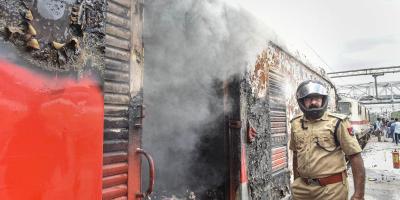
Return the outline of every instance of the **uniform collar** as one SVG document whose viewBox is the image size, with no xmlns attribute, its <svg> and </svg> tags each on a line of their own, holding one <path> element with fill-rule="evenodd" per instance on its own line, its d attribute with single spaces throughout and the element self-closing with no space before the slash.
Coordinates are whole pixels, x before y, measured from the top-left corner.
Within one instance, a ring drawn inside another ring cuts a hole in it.
<svg viewBox="0 0 400 200">
<path fill-rule="evenodd" d="M 313 121 L 328 121 L 329 120 L 328 117 L 328 112 L 326 111 L 323 115 L 323 116 L 318 119 L 314 120 L 311 121 L 315 122 Z M 311 120 L 307 119 L 303 114 L 303 120 L 306 122 L 310 122 Z"/>
</svg>

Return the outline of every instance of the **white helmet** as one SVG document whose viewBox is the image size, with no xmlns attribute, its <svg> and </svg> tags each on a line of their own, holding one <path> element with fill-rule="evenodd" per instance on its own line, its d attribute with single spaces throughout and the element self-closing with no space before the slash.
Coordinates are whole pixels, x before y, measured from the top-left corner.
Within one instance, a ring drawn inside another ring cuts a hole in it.
<svg viewBox="0 0 400 200">
<path fill-rule="evenodd" d="M 328 91 L 326 87 L 319 81 L 315 80 L 309 80 L 302 82 L 298 87 L 296 93 L 296 98 L 300 108 L 306 117 L 312 119 L 317 119 L 321 117 L 326 112 L 328 103 Z M 306 108 L 304 104 L 304 98 L 311 95 L 315 95 L 322 96 L 323 102 L 322 101 L 322 106 L 319 108 Z"/>
</svg>

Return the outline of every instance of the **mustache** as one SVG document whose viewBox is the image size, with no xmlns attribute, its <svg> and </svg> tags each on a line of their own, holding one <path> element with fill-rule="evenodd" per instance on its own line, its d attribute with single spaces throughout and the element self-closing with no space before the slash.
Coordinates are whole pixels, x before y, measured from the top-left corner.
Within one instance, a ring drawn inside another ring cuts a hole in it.
<svg viewBox="0 0 400 200">
<path fill-rule="evenodd" d="M 313 104 L 309 106 L 309 109 L 315 108 L 319 108 L 319 106 L 314 104 Z"/>
</svg>

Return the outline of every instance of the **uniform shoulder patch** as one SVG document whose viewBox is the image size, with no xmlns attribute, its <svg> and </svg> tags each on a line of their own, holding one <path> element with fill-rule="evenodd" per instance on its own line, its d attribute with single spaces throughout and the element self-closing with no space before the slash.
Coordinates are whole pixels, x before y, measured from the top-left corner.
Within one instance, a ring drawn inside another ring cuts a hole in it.
<svg viewBox="0 0 400 200">
<path fill-rule="evenodd" d="M 297 115 L 290 120 L 290 122 L 292 122 L 297 119 L 298 119 L 304 115 L 302 114 L 298 114 L 300 115 Z"/>
<path fill-rule="evenodd" d="M 349 127 L 347 128 L 349 135 L 354 136 L 354 132 L 352 127 Z"/>
<path fill-rule="evenodd" d="M 335 113 L 328 113 L 329 116 L 341 119 L 342 120 L 346 119 L 347 117 L 348 119 L 348 116 L 343 114 Z"/>
</svg>

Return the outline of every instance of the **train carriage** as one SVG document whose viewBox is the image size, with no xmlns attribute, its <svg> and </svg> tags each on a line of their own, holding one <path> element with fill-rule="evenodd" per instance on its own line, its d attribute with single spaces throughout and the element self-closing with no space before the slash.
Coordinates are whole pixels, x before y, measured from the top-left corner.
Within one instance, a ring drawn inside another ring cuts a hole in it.
<svg viewBox="0 0 400 200">
<path fill-rule="evenodd" d="M 348 116 L 352 127 L 352 129 L 358 140 L 361 146 L 364 147 L 366 144 L 369 138 L 371 131 L 372 131 L 370 123 L 369 114 L 369 110 L 364 106 L 360 104 L 357 100 L 350 98 L 344 97 L 340 97 L 340 99 L 338 102 L 338 109 L 337 109 L 339 113 L 344 114 Z"/>
</svg>

